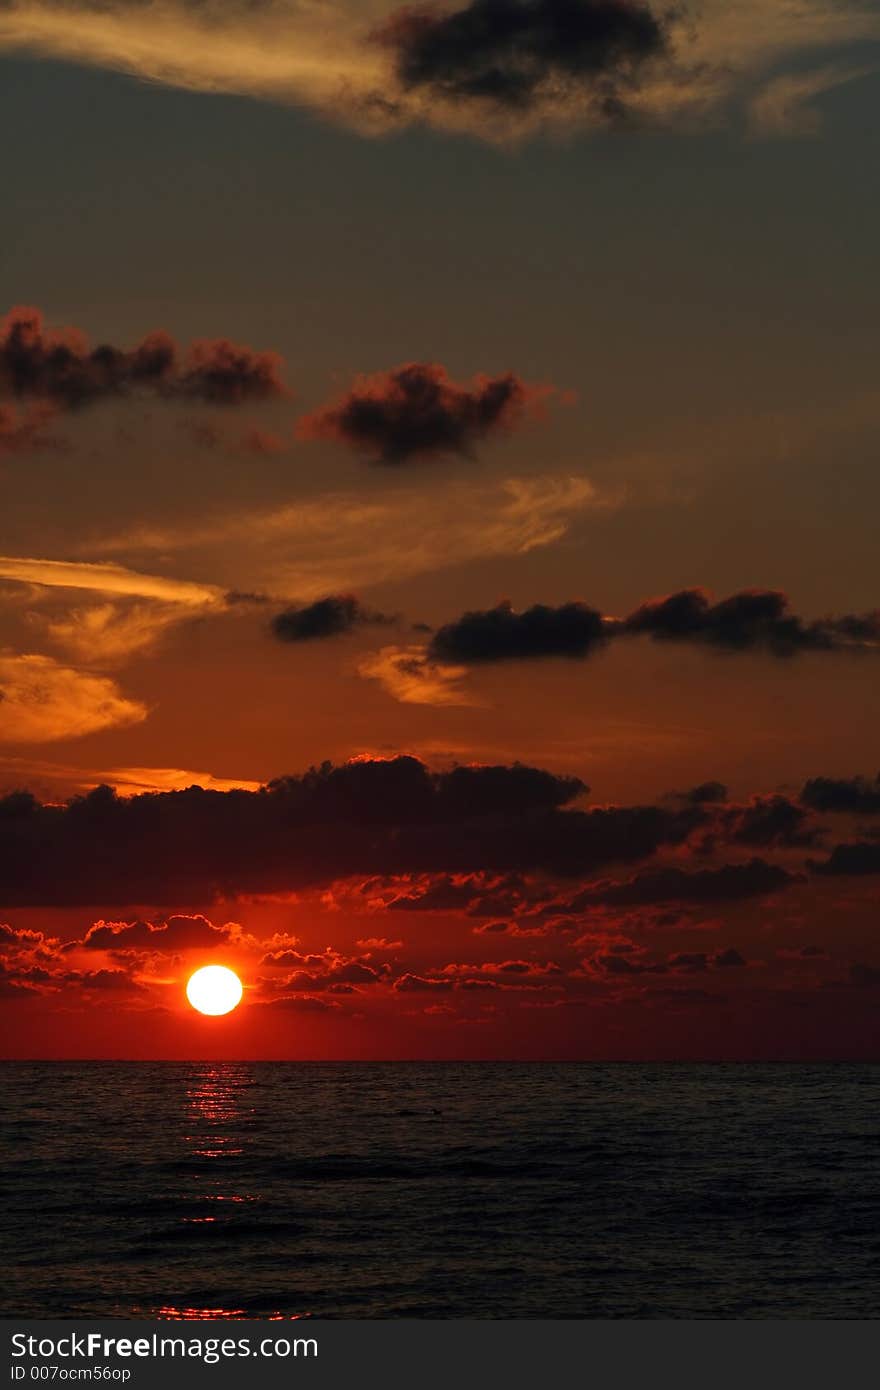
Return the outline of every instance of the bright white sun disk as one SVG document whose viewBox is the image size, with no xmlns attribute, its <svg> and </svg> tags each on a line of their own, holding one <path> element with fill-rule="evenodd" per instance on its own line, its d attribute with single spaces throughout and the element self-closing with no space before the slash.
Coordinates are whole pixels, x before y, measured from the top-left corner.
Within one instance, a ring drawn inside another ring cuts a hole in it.
<svg viewBox="0 0 880 1390">
<path fill-rule="evenodd" d="M 187 982 L 186 991 L 189 1002 L 196 1010 L 206 1015 L 217 1016 L 229 1013 L 241 1002 L 243 989 L 240 979 L 230 968 L 220 965 L 209 965 L 196 970 Z"/>
</svg>

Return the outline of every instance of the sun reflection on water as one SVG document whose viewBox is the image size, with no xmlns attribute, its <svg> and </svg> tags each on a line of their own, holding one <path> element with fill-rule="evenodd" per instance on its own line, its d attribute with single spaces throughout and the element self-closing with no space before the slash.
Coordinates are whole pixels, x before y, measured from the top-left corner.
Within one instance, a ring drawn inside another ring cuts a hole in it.
<svg viewBox="0 0 880 1390">
<path fill-rule="evenodd" d="M 210 1159 L 240 1156 L 243 1152 L 242 1128 L 254 1108 L 242 1106 L 240 1094 L 250 1082 L 249 1070 L 238 1065 L 213 1064 L 202 1070 L 193 1077 L 186 1091 L 188 1118 L 194 1132 L 183 1135 L 195 1157 Z"/>
<path fill-rule="evenodd" d="M 159 1319 L 178 1321 L 223 1320 L 251 1320 L 256 1316 L 242 1309 L 217 1307 L 203 1307 L 163 1305 L 155 1310 L 151 1315 Z M 259 1321 L 296 1321 L 311 1318 L 311 1313 L 295 1314 L 287 1314 L 280 1312 L 256 1315 Z"/>
<path fill-rule="evenodd" d="M 239 1190 L 244 1179 L 237 1162 L 245 1154 L 245 1135 L 255 1109 L 243 1103 L 243 1097 L 253 1082 L 251 1071 L 246 1066 L 231 1064 L 210 1064 L 189 1076 L 186 1088 L 186 1127 L 183 1138 L 191 1156 L 201 1161 L 197 1170 L 191 1177 L 191 1182 L 198 1187 L 190 1194 L 199 1208 L 192 1214 L 182 1218 L 183 1224 L 194 1226 L 214 1226 L 231 1220 L 236 1209 L 242 1205 L 261 1201 L 258 1193 Z M 220 1204 L 213 1210 L 204 1211 L 205 1203 Z M 233 1160 L 232 1170 L 217 1160 Z M 231 1191 L 226 1185 L 227 1181 L 236 1184 Z"/>
<path fill-rule="evenodd" d="M 258 1215 L 243 1208 L 263 1201 L 261 1192 L 252 1185 L 253 1175 L 247 1163 L 249 1147 L 259 1148 L 259 1133 L 249 1095 L 256 1083 L 253 1067 L 239 1063 L 204 1063 L 188 1067 L 184 1077 L 181 1136 L 187 1160 L 184 1192 L 185 1212 L 177 1221 L 188 1233 L 186 1244 L 178 1247 L 197 1257 L 200 1269 L 198 1294 L 193 1287 L 164 1290 L 166 1301 L 149 1309 L 148 1316 L 170 1321 L 233 1320 L 288 1321 L 311 1315 L 281 1311 L 270 1293 L 265 1305 L 242 1308 L 228 1292 L 226 1273 L 236 1272 L 230 1280 L 232 1287 L 239 1283 L 242 1252 L 252 1238 L 254 1229 L 262 1230 Z"/>
<path fill-rule="evenodd" d="M 185 1306 L 179 1307 L 168 1305 L 157 1309 L 155 1314 L 157 1318 L 177 1321 L 204 1320 L 243 1319 L 247 1317 L 246 1311 L 242 1309 L 228 1309 L 220 1307 L 202 1308 Z"/>
</svg>

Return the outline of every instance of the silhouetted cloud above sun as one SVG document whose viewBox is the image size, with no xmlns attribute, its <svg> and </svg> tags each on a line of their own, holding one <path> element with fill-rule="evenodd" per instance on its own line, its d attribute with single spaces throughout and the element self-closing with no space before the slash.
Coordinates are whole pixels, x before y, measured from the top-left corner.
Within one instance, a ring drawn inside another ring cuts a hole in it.
<svg viewBox="0 0 880 1390">
<path fill-rule="evenodd" d="M 201 914 L 172 916 L 157 924 L 140 921 L 130 922 L 98 922 L 88 929 L 82 942 L 84 949 L 94 950 L 168 952 L 196 949 L 220 949 L 229 945 L 232 933 L 228 926 L 215 926 Z"/>
<path fill-rule="evenodd" d="M 0 862 L 7 866 L 7 902 L 165 902 L 194 903 L 225 893 L 281 892 L 356 874 L 531 869 L 571 876 L 609 863 L 639 861 L 663 845 L 681 843 L 703 818 L 699 810 L 652 806 L 604 807 L 586 811 L 570 806 L 585 790 L 581 781 L 527 766 L 463 767 L 435 774 L 411 756 L 385 760 L 361 760 L 337 767 L 326 763 L 303 776 L 279 779 L 262 792 L 189 790 L 119 799 L 107 786 L 61 806 L 40 806 L 31 798 L 0 801 Z"/>
</svg>

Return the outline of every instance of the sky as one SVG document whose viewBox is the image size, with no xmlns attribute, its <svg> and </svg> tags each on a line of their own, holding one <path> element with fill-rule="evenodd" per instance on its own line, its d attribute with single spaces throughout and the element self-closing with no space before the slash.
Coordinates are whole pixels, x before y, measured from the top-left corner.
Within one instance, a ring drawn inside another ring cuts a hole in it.
<svg viewBox="0 0 880 1390">
<path fill-rule="evenodd" d="M 861 0 L 712 0 L 677 7 L 622 0 L 458 0 L 405 8 L 389 0 L 220 2 L 0 0 L 5 219 L 0 249 L 0 983 L 4 1055 L 23 1057 L 461 1058 L 877 1058 L 880 832 L 877 289 L 880 13 Z M 244 1004 L 223 1019 L 197 1017 L 184 999 L 187 976 L 204 963 L 230 964 L 244 981 Z"/>
</svg>

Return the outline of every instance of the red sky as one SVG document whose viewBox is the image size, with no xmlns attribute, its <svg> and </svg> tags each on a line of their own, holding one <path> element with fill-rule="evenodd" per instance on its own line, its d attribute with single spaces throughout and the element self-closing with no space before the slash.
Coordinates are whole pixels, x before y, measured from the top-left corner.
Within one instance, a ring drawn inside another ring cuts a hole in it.
<svg viewBox="0 0 880 1390">
<path fill-rule="evenodd" d="M 125 0 L 104 11 L 18 0 L 0 17 L 0 120 L 18 131 L 3 177 L 18 226 L 0 275 L 0 923 L 3 1053 L 21 1057 L 876 1057 L 880 827 L 877 312 L 876 78 L 880 23 L 856 2 L 754 3 L 707 3 L 690 25 L 638 5 L 615 17 L 613 33 L 560 33 L 554 7 L 534 0 L 531 29 L 512 46 L 480 21 L 480 0 L 416 26 L 391 0 L 312 6 L 167 6 L 149 22 Z M 226 1020 L 197 1018 L 183 999 L 187 974 L 212 959 L 240 970 L 246 1002 Z"/>
</svg>

